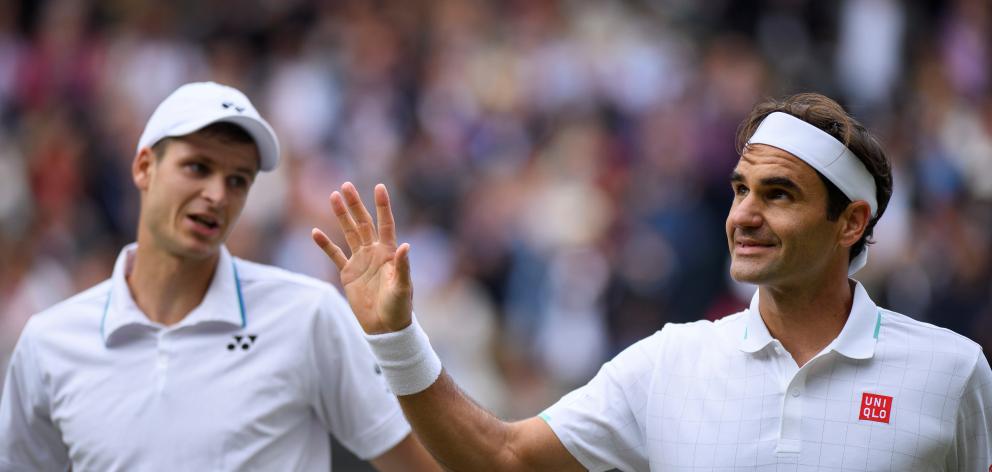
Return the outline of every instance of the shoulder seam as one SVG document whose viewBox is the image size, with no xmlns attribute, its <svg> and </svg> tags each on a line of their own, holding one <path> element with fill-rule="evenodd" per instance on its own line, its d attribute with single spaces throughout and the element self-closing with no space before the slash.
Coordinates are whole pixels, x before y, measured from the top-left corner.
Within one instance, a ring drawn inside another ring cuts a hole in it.
<svg viewBox="0 0 992 472">
<path fill-rule="evenodd" d="M 931 331 L 941 332 L 947 334 L 960 341 L 964 341 L 968 345 L 980 351 L 982 350 L 980 345 L 970 338 L 945 327 L 938 326 L 928 322 L 919 320 L 891 310 L 879 307 L 879 310 L 884 318 L 881 323 L 884 330 L 886 320 L 896 323 L 907 325 Z"/>
</svg>

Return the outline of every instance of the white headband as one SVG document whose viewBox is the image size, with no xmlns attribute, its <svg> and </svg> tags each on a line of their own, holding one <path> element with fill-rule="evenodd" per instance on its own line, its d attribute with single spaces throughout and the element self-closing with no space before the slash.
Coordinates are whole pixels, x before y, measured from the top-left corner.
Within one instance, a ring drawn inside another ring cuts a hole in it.
<svg viewBox="0 0 992 472">
<path fill-rule="evenodd" d="M 844 193 L 852 201 L 862 200 L 868 202 L 873 218 L 877 213 L 876 186 L 873 178 L 864 165 L 845 145 L 824 131 L 798 118 L 784 112 L 773 112 L 763 120 L 747 144 L 766 144 L 786 151 L 802 160 L 818 171 Z M 867 245 L 864 249 L 849 265 L 849 274 L 853 274 L 867 263 Z"/>
</svg>

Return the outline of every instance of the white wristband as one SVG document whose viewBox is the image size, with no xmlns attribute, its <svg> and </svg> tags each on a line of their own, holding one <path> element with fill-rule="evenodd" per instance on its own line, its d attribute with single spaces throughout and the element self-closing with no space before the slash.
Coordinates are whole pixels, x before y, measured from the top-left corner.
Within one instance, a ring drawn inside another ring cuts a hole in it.
<svg viewBox="0 0 992 472">
<path fill-rule="evenodd" d="M 434 383 L 440 375 L 442 368 L 440 360 L 432 348 L 426 334 L 414 317 L 410 325 L 399 331 L 365 336 L 393 393 L 398 396 L 414 394 L 424 390 Z"/>
</svg>

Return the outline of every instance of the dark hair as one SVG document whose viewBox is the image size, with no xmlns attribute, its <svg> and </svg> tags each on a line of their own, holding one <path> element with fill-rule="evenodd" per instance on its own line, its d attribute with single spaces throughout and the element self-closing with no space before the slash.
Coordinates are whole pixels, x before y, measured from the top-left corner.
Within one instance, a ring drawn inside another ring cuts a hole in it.
<svg viewBox="0 0 992 472">
<path fill-rule="evenodd" d="M 240 126 L 229 122 L 215 122 L 195 132 L 203 135 L 223 141 L 238 144 L 254 144 L 255 142 L 251 135 Z M 157 159 L 160 160 L 164 156 L 169 143 L 176 137 L 166 137 L 155 143 L 151 148 Z"/>
<path fill-rule="evenodd" d="M 852 117 L 835 101 L 825 96 L 814 93 L 804 93 L 791 96 L 781 101 L 770 99 L 755 106 L 739 127 L 737 135 L 737 152 L 743 154 L 747 143 L 765 117 L 774 112 L 784 112 L 803 120 L 826 132 L 845 145 L 865 166 L 874 179 L 876 188 L 877 212 L 868 225 L 862 237 L 851 247 L 849 260 L 853 259 L 866 245 L 874 243 L 871 239 L 875 225 L 884 212 L 892 194 L 891 164 L 878 141 L 868 130 Z M 816 172 L 827 188 L 828 195 L 827 210 L 827 219 L 834 222 L 852 201 L 840 189 L 821 174 Z"/>
</svg>

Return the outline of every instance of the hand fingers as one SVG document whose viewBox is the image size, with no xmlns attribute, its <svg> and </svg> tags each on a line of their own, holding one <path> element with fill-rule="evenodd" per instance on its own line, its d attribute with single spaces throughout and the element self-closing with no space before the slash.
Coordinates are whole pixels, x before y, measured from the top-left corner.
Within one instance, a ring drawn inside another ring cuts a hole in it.
<svg viewBox="0 0 992 472">
<path fill-rule="evenodd" d="M 333 191 L 330 197 L 330 201 L 332 209 L 338 220 L 350 250 L 353 254 L 361 245 L 361 239 L 358 232 L 356 224 L 354 220 L 349 212 L 342 196 L 338 191 Z"/>
<path fill-rule="evenodd" d="M 343 269 L 348 260 L 342 250 L 329 239 L 327 235 L 317 228 L 312 228 L 312 238 L 314 241 L 325 253 L 332 261 L 338 267 L 339 271 Z"/>
<path fill-rule="evenodd" d="M 371 215 L 365 207 L 357 190 L 351 182 L 345 182 L 340 188 L 352 216 L 357 224 L 358 232 L 362 245 L 370 245 L 375 242 L 374 224 Z"/>
<path fill-rule="evenodd" d="M 397 248 L 394 257 L 394 261 L 398 287 L 412 290 L 411 272 L 409 258 L 410 245 L 408 243 L 404 243 Z"/>
<path fill-rule="evenodd" d="M 386 187 L 382 183 L 375 186 L 375 200 L 377 215 L 379 241 L 388 245 L 396 245 L 396 238 L 395 225 L 390 203 L 389 196 Z"/>
</svg>

